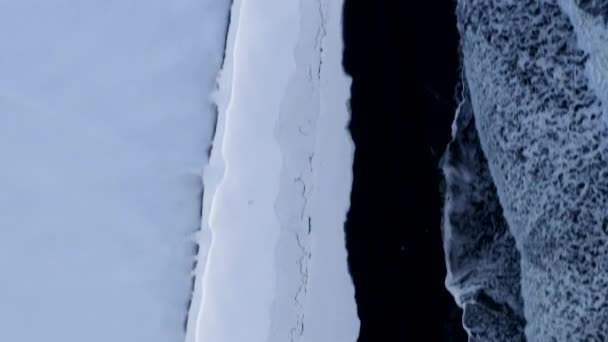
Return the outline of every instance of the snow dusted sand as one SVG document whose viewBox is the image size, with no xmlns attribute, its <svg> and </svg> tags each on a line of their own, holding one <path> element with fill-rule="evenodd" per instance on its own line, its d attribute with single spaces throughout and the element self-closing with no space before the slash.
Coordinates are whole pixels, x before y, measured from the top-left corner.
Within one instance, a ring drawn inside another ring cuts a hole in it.
<svg viewBox="0 0 608 342">
<path fill-rule="evenodd" d="M 0 153 L 0 326 L 0 341 L 12 341 L 167 342 L 184 340 L 184 325 L 191 288 L 191 271 L 195 250 L 192 235 L 200 226 L 201 175 L 213 131 L 213 108 L 208 100 L 222 56 L 228 9 L 228 1 L 121 1 L 25 0 L 0 3 Z"/>
<path fill-rule="evenodd" d="M 348 114 L 346 105 L 350 83 L 341 69 L 341 2 L 335 1 L 237 1 L 233 3 L 226 58 L 219 80 L 217 99 L 220 115 L 210 163 L 205 170 L 204 183 L 207 190 L 204 199 L 202 240 L 211 247 L 198 287 L 202 294 L 201 310 L 197 318 L 198 328 L 192 339 L 197 342 L 215 341 L 230 342 L 281 342 L 292 341 L 329 342 L 356 341 L 359 324 L 356 314 L 353 286 L 347 271 L 343 226 L 349 201 L 353 147 L 346 129 Z"/>
<path fill-rule="evenodd" d="M 608 298 L 605 290 L 608 286 L 608 219 L 606 209 L 608 201 L 608 160 L 607 83 L 608 71 L 606 38 L 608 31 L 604 18 L 593 14 L 593 6 L 582 9 L 575 5 L 583 1 L 565 0 L 540 1 L 460 0 L 458 4 L 458 20 L 462 41 L 463 63 L 478 135 L 506 221 L 521 257 L 521 291 L 526 322 L 525 334 L 528 341 L 606 341 L 608 337 Z M 478 315 L 473 323 L 484 322 L 483 317 Z M 584 1 L 587 5 L 602 4 L 598 1 Z M 497 340 L 478 338 L 479 342 Z"/>
<path fill-rule="evenodd" d="M 579 49 L 588 53 L 589 58 L 584 69 L 589 85 L 602 104 L 602 112 L 604 117 L 604 121 L 608 124 L 608 47 L 608 14 L 608 2 L 601 0 L 560 0 L 559 3 L 563 11 L 568 17 L 573 27 Z"/>
<path fill-rule="evenodd" d="M 444 247 L 447 268 L 446 287 L 452 294 L 458 305 L 464 309 L 463 324 L 469 335 L 476 341 L 501 342 L 512 342 L 525 341 L 524 330 L 525 323 L 521 293 L 520 256 L 504 216 L 488 166 L 487 161 L 483 153 L 475 125 L 469 91 L 464 83 L 464 89 L 454 122 L 452 139 L 442 159 L 442 167 L 446 181 L 443 227 Z"/>
</svg>

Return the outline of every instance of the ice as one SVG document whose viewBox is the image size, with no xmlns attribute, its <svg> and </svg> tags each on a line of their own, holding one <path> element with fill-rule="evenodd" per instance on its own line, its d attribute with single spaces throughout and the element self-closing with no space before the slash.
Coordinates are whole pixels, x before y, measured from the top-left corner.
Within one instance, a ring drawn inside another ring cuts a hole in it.
<svg viewBox="0 0 608 342">
<path fill-rule="evenodd" d="M 228 2 L 219 0 L 143 1 L 123 1 L 26 0 L 0 2 L 0 146 L 0 303 L 0 341 L 115 341 L 184 341 L 184 322 L 191 293 L 191 272 L 195 249 L 192 235 L 200 226 L 201 175 L 213 131 L 213 108 L 208 98 L 212 90 L 223 51 Z"/>
<path fill-rule="evenodd" d="M 233 2 L 226 59 L 218 81 L 219 87 L 216 98 L 220 114 L 210 162 L 205 171 L 205 188 L 202 235 L 210 249 L 199 287 L 203 297 L 194 341 L 250 342 L 347 342 L 356 340 L 359 326 L 354 299 L 354 289 L 347 270 L 343 228 L 350 194 L 353 147 L 346 128 L 348 120 L 347 103 L 350 82 L 341 69 L 341 1 L 241 1 Z"/>
</svg>

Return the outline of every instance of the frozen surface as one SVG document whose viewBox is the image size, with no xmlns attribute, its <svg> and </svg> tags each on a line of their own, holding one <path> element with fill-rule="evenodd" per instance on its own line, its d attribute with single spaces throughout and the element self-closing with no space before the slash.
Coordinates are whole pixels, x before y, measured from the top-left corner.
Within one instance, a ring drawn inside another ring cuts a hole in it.
<svg viewBox="0 0 608 342">
<path fill-rule="evenodd" d="M 353 144 L 346 128 L 349 118 L 347 109 L 350 81 L 342 70 L 341 1 L 300 1 L 300 32 L 295 52 L 297 70 L 292 76 L 283 101 L 280 118 L 275 130 L 283 156 L 281 190 L 276 201 L 276 211 L 282 223 L 275 264 L 281 271 L 277 278 L 277 295 L 273 304 L 273 323 L 270 341 L 328 341 L 356 341 L 359 328 L 352 282 L 347 272 L 345 243 L 343 227 L 349 205 L 352 176 Z"/>
<path fill-rule="evenodd" d="M 191 235 L 200 227 L 201 171 L 206 161 L 214 120 L 208 95 L 213 87 L 223 51 L 228 2 L 219 0 L 127 1 L 24 0 L 0 2 L 0 166 L 0 328 L 0 341 L 178 342 L 184 340 L 184 325 L 191 288 L 191 272 L 195 249 Z"/>
<path fill-rule="evenodd" d="M 528 341 L 604 341 L 608 339 L 608 298 L 605 293 L 608 283 L 608 218 L 605 205 L 608 201 L 608 134 L 606 104 L 606 44 L 599 44 L 605 39 L 606 27 L 599 17 L 574 7 L 574 2 L 558 0 L 547 1 L 459 0 L 458 5 L 458 21 L 461 34 L 466 82 L 469 87 L 478 135 L 507 222 L 521 256 L 521 284 L 526 322 L 525 333 Z"/>
<path fill-rule="evenodd" d="M 359 325 L 356 315 L 353 286 L 347 271 L 343 229 L 350 192 L 353 147 L 346 128 L 348 117 L 346 104 L 350 82 L 341 69 L 342 48 L 340 27 L 341 1 L 237 1 L 233 3 L 226 59 L 219 78 L 219 90 L 216 96 L 220 114 L 210 162 L 204 176 L 205 187 L 202 240 L 210 249 L 199 288 L 203 297 L 194 341 L 250 342 L 343 342 L 356 341 Z"/>
</svg>

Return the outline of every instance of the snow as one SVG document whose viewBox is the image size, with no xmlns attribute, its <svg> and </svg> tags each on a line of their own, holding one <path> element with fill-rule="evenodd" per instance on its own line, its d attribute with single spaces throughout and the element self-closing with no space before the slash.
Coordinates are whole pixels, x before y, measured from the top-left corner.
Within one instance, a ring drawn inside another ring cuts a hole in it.
<svg viewBox="0 0 608 342">
<path fill-rule="evenodd" d="M 190 276 L 195 250 L 192 234 L 200 227 L 201 176 L 213 130 L 213 108 L 208 98 L 221 62 L 229 1 L 186 0 L 176 1 L 97 1 L 93 2 L 25 0 L 0 2 L 0 75 L 0 239 L 0 341 L 182 341 L 191 285 Z"/>
<path fill-rule="evenodd" d="M 234 1 L 224 67 L 217 77 L 223 54 L 229 7 L 229 0 L 129 1 L 92 2 L 26 0 L 0 3 L 0 42 L 4 49 L 0 61 L 0 223 L 0 271 L 4 277 L 0 287 L 0 340 L 13 341 L 197 341 L 284 341 L 339 342 L 356 341 L 359 328 L 353 286 L 347 270 L 343 226 L 349 205 L 353 146 L 346 128 L 348 120 L 347 102 L 350 82 L 341 69 L 341 1 Z M 191 299 L 192 268 L 196 259 L 196 285 Z M 187 336 L 184 325 L 190 301 L 191 305 Z M 211 159 L 206 159 L 215 132 Z"/>
<path fill-rule="evenodd" d="M 589 54 L 589 60 L 585 68 L 585 71 L 589 84 L 593 88 L 595 95 L 600 98 L 603 106 L 604 119 L 608 124 L 608 51 L 605 47 L 608 43 L 608 26 L 605 17 L 601 16 L 594 17 L 585 12 L 577 6 L 574 0 L 560 0 L 559 3 L 564 13 L 568 16 L 576 34 L 577 41 L 579 48 Z M 604 7 L 604 15 L 608 15 L 605 11 L 605 7 L 608 5 L 605 1 L 587 2 L 580 2 L 594 5 L 600 7 Z"/>
<path fill-rule="evenodd" d="M 197 290 L 202 297 L 196 331 L 189 339 L 198 342 L 284 341 L 344 342 L 357 340 L 359 326 L 354 299 L 354 289 L 347 270 L 343 226 L 349 204 L 353 147 L 346 128 L 348 120 L 347 102 L 350 83 L 341 68 L 341 1 L 241 1 L 237 0 L 233 3 L 225 63 L 218 80 L 219 88 L 216 98 L 220 114 L 210 162 L 204 172 L 203 227 L 201 239 L 210 251 L 198 271 Z"/>
<path fill-rule="evenodd" d="M 608 221 L 603 204 L 608 200 L 608 129 L 605 104 L 606 90 L 601 78 L 606 74 L 605 59 L 605 29 L 596 18 L 574 9 L 570 1 L 530 2 L 480 1 L 461 0 L 458 4 L 458 19 L 466 80 L 470 93 L 477 133 L 503 213 L 520 255 L 521 293 L 523 300 L 526 339 L 530 341 L 607 341 L 606 314 L 608 302 L 601 292 L 608 284 L 605 265 L 608 251 Z M 486 334 L 505 321 L 491 320 L 492 324 L 480 327 Z M 483 318 L 479 314 L 470 323 L 481 323 Z"/>
<path fill-rule="evenodd" d="M 322 12 L 323 28 L 326 32 L 326 38 L 322 50 L 322 64 L 320 72 L 320 115 L 317 125 L 318 129 L 313 169 L 318 170 L 313 184 L 317 190 L 311 197 L 312 224 L 315 232 L 312 236 L 312 251 L 310 285 L 305 316 L 306 330 L 303 341 L 315 342 L 356 341 L 359 334 L 360 323 L 357 314 L 352 281 L 347 271 L 345 240 L 343 227 L 350 204 L 350 193 L 352 181 L 352 165 L 354 153 L 354 145 L 347 130 L 350 115 L 347 110 L 347 102 L 350 95 L 350 81 L 342 69 L 341 1 L 326 0 L 319 3 Z"/>
<path fill-rule="evenodd" d="M 524 326 L 523 301 L 521 295 L 520 256 L 513 237 L 509 230 L 479 139 L 475 126 L 469 91 L 465 82 L 453 124 L 454 134 L 442 159 L 441 165 L 445 178 L 444 209 L 442 223 L 447 274 L 445 284 L 457 303 L 463 310 L 463 325 L 469 336 L 481 341 L 525 341 Z"/>
</svg>

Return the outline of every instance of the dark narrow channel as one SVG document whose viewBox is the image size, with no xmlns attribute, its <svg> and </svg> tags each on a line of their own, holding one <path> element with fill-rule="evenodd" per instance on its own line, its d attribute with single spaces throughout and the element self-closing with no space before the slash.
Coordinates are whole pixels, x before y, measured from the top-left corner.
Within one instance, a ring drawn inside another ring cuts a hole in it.
<svg viewBox="0 0 608 342">
<path fill-rule="evenodd" d="M 361 327 L 359 342 L 384 341 L 468 341 L 462 326 L 462 313 L 444 286 L 446 272 L 441 237 L 440 221 L 441 205 L 439 190 L 441 178 L 438 167 L 438 160 L 450 138 L 450 128 L 455 108 L 454 94 L 458 77 L 457 33 L 454 12 L 455 0 L 376 0 L 372 1 L 346 0 L 343 21 L 345 45 L 343 65 L 353 80 L 350 103 L 352 118 L 349 128 L 356 146 L 354 161 L 354 177 L 350 209 L 345 229 L 349 267 L 354 282 Z"/>
</svg>

